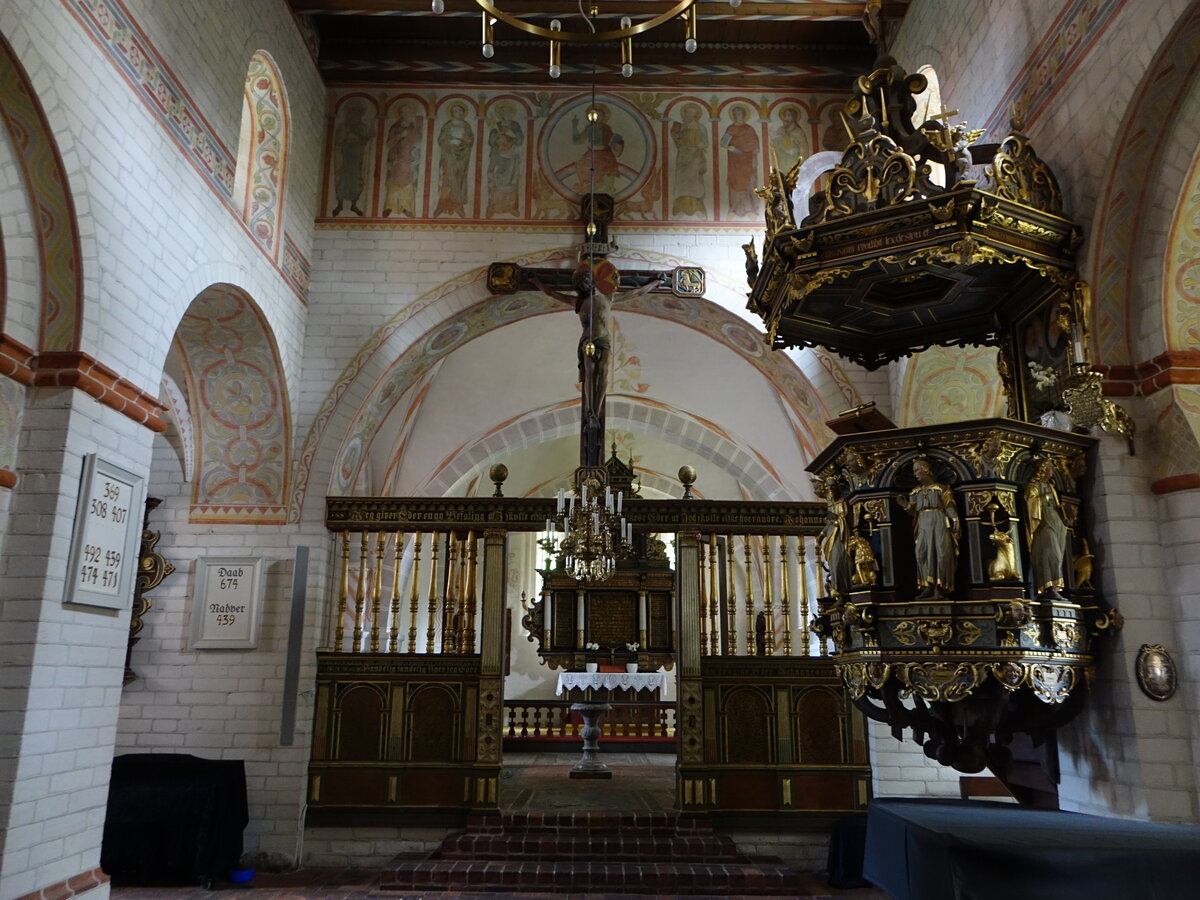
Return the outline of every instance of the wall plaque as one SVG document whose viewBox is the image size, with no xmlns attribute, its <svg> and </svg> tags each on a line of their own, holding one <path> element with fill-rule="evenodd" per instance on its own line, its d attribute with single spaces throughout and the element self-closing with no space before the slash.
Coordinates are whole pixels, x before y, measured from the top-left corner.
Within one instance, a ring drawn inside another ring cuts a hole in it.
<svg viewBox="0 0 1200 900">
<path fill-rule="evenodd" d="M 262 560 L 248 557 L 202 558 L 197 561 L 196 584 L 191 621 L 191 648 L 196 649 L 234 648 L 238 649 L 253 648 L 257 646 L 261 616 Z"/>
<path fill-rule="evenodd" d="M 143 511 L 144 482 L 142 478 L 100 458 L 95 453 L 84 456 L 83 471 L 74 523 L 64 596 L 64 602 L 115 609 L 121 609 L 130 606 L 138 564 L 138 550 Z"/>
</svg>

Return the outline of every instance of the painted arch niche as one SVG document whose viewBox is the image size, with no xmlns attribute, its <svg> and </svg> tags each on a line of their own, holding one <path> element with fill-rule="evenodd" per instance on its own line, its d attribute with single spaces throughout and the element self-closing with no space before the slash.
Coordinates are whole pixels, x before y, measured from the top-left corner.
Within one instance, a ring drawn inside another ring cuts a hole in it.
<svg viewBox="0 0 1200 900">
<path fill-rule="evenodd" d="M 485 473 L 495 461 L 510 466 L 507 496 L 546 494 L 567 481 L 578 463 L 579 400 L 576 352 L 579 324 L 571 309 L 538 294 L 478 303 L 415 341 L 373 388 L 344 441 L 332 479 L 331 493 L 463 496 L 492 490 Z M 698 465 L 702 472 L 701 495 L 722 499 L 807 497 L 810 492 L 802 467 L 828 439 L 822 423 L 828 414 L 812 387 L 785 354 L 772 354 L 744 322 L 712 303 L 660 296 L 650 295 L 616 311 L 606 444 L 616 443 L 621 458 L 631 455 L 647 486 L 661 485 L 662 493 L 679 496 L 670 483 L 683 463 Z M 502 307 L 520 307 L 524 314 L 505 316 Z"/>
<path fill-rule="evenodd" d="M 245 81 L 233 200 L 241 205 L 241 215 L 253 236 L 273 258 L 277 258 L 282 230 L 282 216 L 289 134 L 289 116 L 286 95 L 277 67 L 268 53 L 259 49 L 251 58 Z"/>
<path fill-rule="evenodd" d="M 167 371 L 177 373 L 190 419 L 194 465 L 190 521 L 229 524 L 272 524 L 285 522 L 290 440 L 288 401 L 277 344 L 260 310 L 245 292 L 230 284 L 214 284 L 200 293 L 190 305 L 177 330 Z"/>
</svg>

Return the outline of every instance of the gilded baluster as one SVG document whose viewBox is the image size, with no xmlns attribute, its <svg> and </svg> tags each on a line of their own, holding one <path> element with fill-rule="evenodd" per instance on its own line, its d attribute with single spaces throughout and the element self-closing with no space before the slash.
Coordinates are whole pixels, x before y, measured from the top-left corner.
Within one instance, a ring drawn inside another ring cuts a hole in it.
<svg viewBox="0 0 1200 900">
<path fill-rule="evenodd" d="M 349 600 L 349 532 L 342 532 L 342 554 L 340 586 L 334 644 L 337 651 L 342 652 L 343 648 L 345 625 L 345 616 Z"/>
<path fill-rule="evenodd" d="M 431 548 L 431 564 L 427 596 L 427 612 L 426 653 L 433 654 L 435 650 L 435 638 L 438 607 L 437 588 L 439 534 L 435 531 L 431 536 L 430 544 Z"/>
<path fill-rule="evenodd" d="M 710 653 L 716 656 L 719 652 L 719 575 L 718 571 L 719 551 L 716 533 L 710 535 L 709 542 L 709 557 L 710 561 L 709 576 L 709 598 L 710 604 L 708 612 L 710 619 Z"/>
<path fill-rule="evenodd" d="M 707 602 L 707 582 L 705 574 L 707 560 L 705 551 L 707 546 L 701 541 L 698 545 L 699 585 L 699 602 L 700 624 L 699 635 L 701 656 L 708 655 Z"/>
<path fill-rule="evenodd" d="M 725 655 L 737 655 L 736 600 L 735 577 L 735 561 L 732 536 L 726 536 L 727 557 L 728 590 L 726 614 L 727 618 L 727 633 Z"/>
<path fill-rule="evenodd" d="M 773 587 L 774 563 L 773 541 L 772 536 L 766 535 L 763 539 L 763 545 L 765 558 L 764 575 L 764 614 L 765 622 L 764 645 L 763 650 L 765 655 L 769 656 L 774 654 L 775 644 L 775 629 Z"/>
<path fill-rule="evenodd" d="M 443 607 L 443 624 L 442 653 L 459 653 L 459 613 L 461 601 L 459 595 L 458 570 L 457 566 L 460 542 L 454 534 L 449 533 L 447 543 L 447 563 L 448 576 Z"/>
<path fill-rule="evenodd" d="M 780 536 L 780 543 L 780 592 L 781 610 L 783 629 L 783 655 L 792 656 L 792 627 L 789 583 L 790 577 L 789 542 L 788 536 Z M 803 540 L 802 536 L 799 540 Z"/>
<path fill-rule="evenodd" d="M 418 629 L 417 623 L 419 608 L 419 593 L 420 559 L 422 544 L 422 535 L 417 531 L 414 535 L 414 559 L 411 577 L 410 600 L 410 622 L 408 638 L 408 653 L 416 653 L 416 646 Z"/>
<path fill-rule="evenodd" d="M 377 534 L 375 550 L 373 579 L 372 583 L 370 641 L 370 652 L 375 653 L 379 651 L 379 643 L 380 627 L 379 623 L 382 593 L 383 558 L 386 539 L 386 534 L 382 531 Z"/>
<path fill-rule="evenodd" d="M 388 638 L 388 653 L 398 653 L 399 622 L 401 609 L 400 586 L 400 574 L 405 534 L 399 531 L 395 536 L 395 544 L 393 558 L 393 568 L 391 590 L 389 640 Z"/>
<path fill-rule="evenodd" d="M 806 540 L 805 536 L 800 536 L 797 541 L 800 599 L 800 642 L 802 650 L 801 655 L 806 657 L 811 655 L 810 617 L 810 604 L 808 590 L 808 568 L 806 558 Z"/>
<path fill-rule="evenodd" d="M 821 545 L 818 540 L 814 544 L 815 576 L 815 580 L 817 587 L 818 597 L 824 596 L 826 589 L 824 582 L 824 574 L 825 570 Z M 828 635 L 821 634 L 818 642 L 819 650 L 819 655 L 823 657 L 828 655 Z"/>
<path fill-rule="evenodd" d="M 469 561 L 467 579 L 468 593 L 466 639 L 466 652 L 474 653 L 476 649 L 476 620 L 478 612 L 477 569 L 477 560 L 478 542 L 472 533 L 468 533 L 468 539 Z"/>
<path fill-rule="evenodd" d="M 746 586 L 745 607 L 746 631 L 746 655 L 751 656 L 756 655 L 755 638 L 755 631 L 752 558 L 751 537 L 746 534 L 743 545 Z"/>
<path fill-rule="evenodd" d="M 352 635 L 352 652 L 361 652 L 368 572 L 369 537 L 367 532 L 362 532 L 360 544 L 360 564 L 355 599 L 355 617 Z"/>
</svg>

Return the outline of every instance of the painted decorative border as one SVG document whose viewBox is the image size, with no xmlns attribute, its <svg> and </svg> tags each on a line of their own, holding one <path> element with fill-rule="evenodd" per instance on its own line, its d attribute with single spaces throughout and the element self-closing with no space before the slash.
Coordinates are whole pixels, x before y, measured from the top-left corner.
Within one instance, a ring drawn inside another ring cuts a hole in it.
<svg viewBox="0 0 1200 900">
<path fill-rule="evenodd" d="M 27 75 L 6 41 L 0 37 L 0 119 L 8 130 L 36 222 L 36 242 L 41 285 L 39 347 L 50 350 L 78 349 L 83 298 L 83 270 L 76 214 L 64 164 L 41 105 Z"/>
<path fill-rule="evenodd" d="M 122 73 L 133 89 L 171 134 L 200 173 L 217 192 L 227 199 L 232 196 L 235 174 L 235 158 L 217 136 L 215 131 L 120 0 L 63 0 L 64 5 L 84 27 Z"/>
<path fill-rule="evenodd" d="M 251 233 L 234 204 L 232 196 L 236 167 L 235 157 L 220 139 L 191 97 L 121 0 L 60 0 L 72 16 L 77 20 L 151 113 L 166 130 L 174 143 L 229 211 L 246 229 L 246 234 L 303 303 L 307 303 L 306 293 L 297 289 L 297 283 Z"/>
<path fill-rule="evenodd" d="M 987 134 L 1004 134 L 1009 130 L 1010 109 L 1014 101 L 1023 112 L 1026 129 L 1048 106 L 1050 102 L 1125 6 L 1128 0 L 1074 0 L 1062 10 L 1020 72 L 1003 96 L 984 125 Z"/>
</svg>

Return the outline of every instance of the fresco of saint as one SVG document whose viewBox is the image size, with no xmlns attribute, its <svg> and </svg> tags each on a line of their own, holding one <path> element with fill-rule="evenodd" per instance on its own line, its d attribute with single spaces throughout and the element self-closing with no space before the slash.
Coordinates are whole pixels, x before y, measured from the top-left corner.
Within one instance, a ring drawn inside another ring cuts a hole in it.
<svg viewBox="0 0 1200 900">
<path fill-rule="evenodd" d="M 456 102 L 451 105 L 449 111 L 450 118 L 440 127 L 438 139 L 440 153 L 439 172 L 439 191 L 434 216 L 467 217 L 468 176 L 475 139 L 475 132 L 472 124 L 466 120 L 467 108 L 464 103 Z"/>
</svg>

